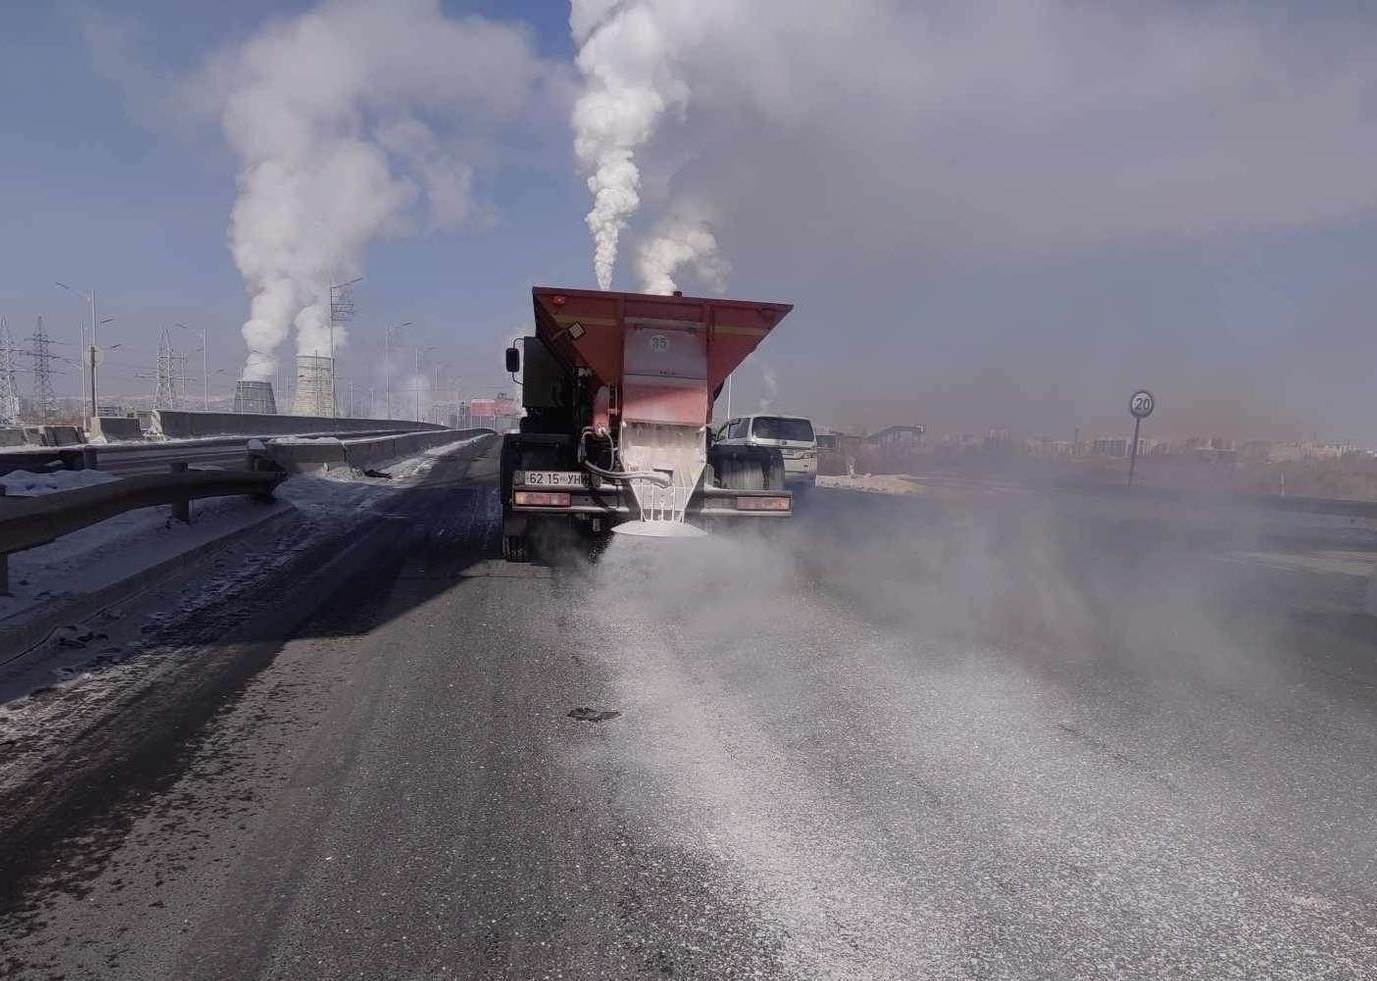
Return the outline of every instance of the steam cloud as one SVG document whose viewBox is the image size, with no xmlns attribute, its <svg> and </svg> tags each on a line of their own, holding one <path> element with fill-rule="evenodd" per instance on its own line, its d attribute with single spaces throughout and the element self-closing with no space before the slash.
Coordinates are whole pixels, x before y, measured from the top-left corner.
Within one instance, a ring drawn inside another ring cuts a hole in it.
<svg viewBox="0 0 1377 981">
<path fill-rule="evenodd" d="M 686 104 L 688 88 L 672 74 L 669 33 L 652 4 L 611 0 L 572 0 L 571 26 L 578 48 L 577 65 L 587 85 L 574 106 L 572 121 L 575 134 L 575 153 L 581 167 L 588 172 L 587 184 L 595 202 L 586 219 L 594 240 L 594 267 L 600 289 L 610 288 L 621 232 L 640 205 L 640 170 L 635 159 L 636 152 L 653 137 L 661 117 L 670 106 Z"/>
<path fill-rule="evenodd" d="M 502 115 L 521 107 L 541 70 L 523 31 L 477 17 L 447 18 L 438 0 L 333 0 L 288 21 L 275 22 L 245 43 L 214 58 L 199 80 L 198 98 L 219 115 L 227 141 L 240 160 L 239 193 L 230 224 L 231 251 L 253 300 L 242 333 L 251 353 L 242 375 L 248 379 L 271 379 L 279 348 L 295 325 L 298 354 L 330 354 L 329 285 L 361 275 L 367 246 L 377 238 L 458 226 L 470 214 L 473 169 L 432 126 L 436 120 Z M 346 339 L 336 327 L 333 348 Z"/>
<path fill-rule="evenodd" d="M 730 270 L 729 263 L 719 254 L 717 241 L 704 219 L 677 217 L 665 222 L 656 237 L 644 243 L 639 252 L 637 266 L 643 290 L 648 293 L 669 294 L 677 289 L 675 274 L 680 268 L 689 267 L 704 285 L 716 291 L 724 289 Z"/>
</svg>

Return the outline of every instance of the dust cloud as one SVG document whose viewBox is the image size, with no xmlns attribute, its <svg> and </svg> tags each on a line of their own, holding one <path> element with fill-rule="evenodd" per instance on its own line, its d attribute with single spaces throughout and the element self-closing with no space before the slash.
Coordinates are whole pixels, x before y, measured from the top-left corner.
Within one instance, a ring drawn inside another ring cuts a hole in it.
<svg viewBox="0 0 1377 981">
<path fill-rule="evenodd" d="M 1354 851 L 1376 829 L 1362 802 L 1373 788 L 1374 741 L 1356 708 L 1294 658 L 1296 640 L 1270 586 L 1225 559 L 1296 536 L 1348 533 L 1240 509 L 1186 515 L 1153 502 L 1062 495 L 975 505 L 817 491 L 787 528 L 724 530 L 704 540 L 614 539 L 599 558 L 576 573 L 585 590 L 579 655 L 608 675 L 621 715 L 603 752 L 620 779 L 615 803 L 654 841 L 698 853 L 720 877 L 714 886 L 767 923 L 798 976 L 829 978 L 1167 976 L 1314 977 L 1340 961 L 1377 967 L 1377 951 L 1353 937 L 1343 897 L 1371 892 Z"/>
</svg>

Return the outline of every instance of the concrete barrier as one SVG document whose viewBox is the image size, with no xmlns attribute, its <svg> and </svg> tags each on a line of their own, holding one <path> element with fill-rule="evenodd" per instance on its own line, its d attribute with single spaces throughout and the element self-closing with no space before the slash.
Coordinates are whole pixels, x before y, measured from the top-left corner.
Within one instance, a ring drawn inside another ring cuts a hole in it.
<svg viewBox="0 0 1377 981">
<path fill-rule="evenodd" d="M 259 447 L 251 447 L 250 455 L 266 461 L 272 468 L 291 473 L 305 473 L 347 467 L 359 470 L 380 467 L 438 446 L 492 434 L 490 429 L 470 430 L 439 430 L 361 439 L 343 439 L 335 438 L 272 440 Z"/>
<path fill-rule="evenodd" d="M 400 420 L 347 419 L 343 418 L 154 410 L 148 430 L 156 437 L 179 439 L 226 435 L 260 436 L 295 435 L 317 433 L 374 432 L 387 430 L 396 431 L 442 431 L 444 426 Z"/>
<path fill-rule="evenodd" d="M 40 426 L 39 430 L 41 445 L 52 447 L 75 446 L 82 445 L 85 441 L 83 433 L 76 426 Z"/>
<path fill-rule="evenodd" d="M 259 446 L 250 444 L 249 453 L 251 461 L 260 460 L 265 461 L 264 469 L 276 469 L 292 474 L 306 473 L 347 467 L 344 445 L 340 439 L 332 437 L 323 437 L 313 439 L 273 440 Z"/>
<path fill-rule="evenodd" d="M 120 441 L 135 441 L 143 439 L 143 433 L 137 418 L 129 417 L 98 417 L 93 420 L 90 435 L 92 440 L 105 442 Z"/>
</svg>

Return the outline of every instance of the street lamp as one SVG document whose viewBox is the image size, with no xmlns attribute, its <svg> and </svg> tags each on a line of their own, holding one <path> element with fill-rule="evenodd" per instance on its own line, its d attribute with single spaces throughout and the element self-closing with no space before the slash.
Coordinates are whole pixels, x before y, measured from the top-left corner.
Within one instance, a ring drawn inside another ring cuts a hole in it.
<svg viewBox="0 0 1377 981">
<path fill-rule="evenodd" d="M 208 376 L 207 333 L 204 328 L 197 331 L 178 321 L 175 326 L 192 333 L 200 333 L 202 342 L 201 352 L 203 356 L 203 411 L 209 412 L 208 393 Z"/>
<path fill-rule="evenodd" d="M 421 355 L 426 352 L 436 350 L 436 346 L 428 346 L 423 348 L 419 347 L 415 348 L 415 422 L 422 422 L 420 406 L 421 386 L 422 379 L 420 364 Z"/>
<path fill-rule="evenodd" d="M 406 322 L 385 329 L 385 393 L 387 418 L 392 420 L 392 406 L 390 394 L 390 343 L 393 331 L 399 331 L 408 327 L 413 326 L 413 322 Z"/>
<path fill-rule="evenodd" d="M 433 365 L 434 379 L 431 396 L 433 422 L 440 424 L 438 407 L 439 403 L 438 396 L 440 389 L 440 374 L 441 370 L 449 367 L 453 363 L 447 361 Z"/>
<path fill-rule="evenodd" d="M 97 344 L 97 324 L 94 291 L 85 292 L 58 281 L 54 281 L 56 285 L 87 300 L 89 306 L 92 330 L 91 345 L 89 350 L 90 376 L 90 418 L 94 419 L 97 415 L 97 388 L 95 366 L 95 351 Z M 91 425 L 89 418 L 87 424 Z"/>
</svg>

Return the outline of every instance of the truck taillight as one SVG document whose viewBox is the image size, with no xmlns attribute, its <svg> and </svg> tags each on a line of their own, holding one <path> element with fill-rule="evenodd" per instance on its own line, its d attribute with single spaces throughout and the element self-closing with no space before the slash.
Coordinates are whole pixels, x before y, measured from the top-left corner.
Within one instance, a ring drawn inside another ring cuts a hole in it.
<svg viewBox="0 0 1377 981">
<path fill-rule="evenodd" d="M 571 496 L 567 493 L 530 491 L 515 491 L 514 496 L 514 504 L 520 506 L 565 507 L 570 505 Z"/>
<path fill-rule="evenodd" d="M 789 511 L 791 507 L 791 499 L 787 496 L 752 496 L 750 497 L 736 497 L 736 506 L 737 510 L 756 511 Z"/>
</svg>

